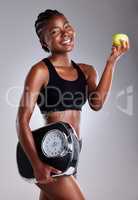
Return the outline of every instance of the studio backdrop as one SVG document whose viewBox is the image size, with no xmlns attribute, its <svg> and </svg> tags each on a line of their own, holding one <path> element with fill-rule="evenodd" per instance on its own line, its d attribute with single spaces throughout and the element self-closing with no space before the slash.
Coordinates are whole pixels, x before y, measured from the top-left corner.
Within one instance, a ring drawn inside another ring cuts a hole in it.
<svg viewBox="0 0 138 200">
<path fill-rule="evenodd" d="M 130 39 L 130 51 L 122 57 L 118 63 L 115 70 L 111 89 L 103 109 L 97 112 L 91 110 L 87 102 L 83 108 L 81 122 L 81 135 L 83 139 L 83 145 L 78 170 L 78 180 L 87 200 L 138 200 L 138 192 L 137 188 L 138 184 L 138 148 L 137 119 L 136 115 L 137 105 L 137 101 L 136 97 L 138 86 L 137 82 L 138 72 L 137 64 L 138 44 L 137 40 L 138 32 L 138 0 L 69 0 L 60 0 L 50 1 L 52 0 L 9 1 L 5 0 L 0 2 L 0 28 L 1 32 L 0 43 L 0 90 L 1 94 L 0 99 L 0 134 L 0 150 L 1 154 L 0 159 L 0 178 L 1 176 L 0 186 L 1 190 L 0 195 L 0 199 L 5 200 L 11 200 L 38 199 L 39 195 L 39 188 L 22 180 L 18 173 L 16 163 L 16 145 L 18 140 L 15 125 L 16 115 L 23 88 L 25 77 L 32 66 L 43 58 L 49 55 L 42 50 L 35 32 L 34 23 L 39 13 L 49 8 L 58 10 L 64 13 L 68 18 L 76 31 L 76 44 L 75 48 L 71 54 L 72 59 L 76 62 L 89 64 L 94 66 L 98 73 L 98 79 L 100 79 L 108 57 L 111 50 L 111 36 L 115 33 L 126 33 Z M 30 124 L 31 128 L 34 129 L 43 125 L 43 119 L 37 106 L 36 105 Z"/>
</svg>

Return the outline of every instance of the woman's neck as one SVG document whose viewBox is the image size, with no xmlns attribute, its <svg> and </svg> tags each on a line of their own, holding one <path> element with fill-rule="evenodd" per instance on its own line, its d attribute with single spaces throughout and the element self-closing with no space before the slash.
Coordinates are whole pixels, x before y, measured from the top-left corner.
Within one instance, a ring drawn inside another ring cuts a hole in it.
<svg viewBox="0 0 138 200">
<path fill-rule="evenodd" d="M 71 66 L 71 59 L 70 59 L 68 54 L 53 54 L 48 57 L 51 61 L 52 61 L 55 66 Z"/>
</svg>

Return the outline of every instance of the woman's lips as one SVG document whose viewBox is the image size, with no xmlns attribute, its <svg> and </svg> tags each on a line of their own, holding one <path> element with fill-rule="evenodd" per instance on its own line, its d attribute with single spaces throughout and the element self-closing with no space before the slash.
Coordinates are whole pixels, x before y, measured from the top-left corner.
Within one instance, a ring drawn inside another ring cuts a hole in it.
<svg viewBox="0 0 138 200">
<path fill-rule="evenodd" d="M 69 38 L 61 42 L 62 45 L 71 45 L 72 41 L 73 41 L 72 38 Z"/>
</svg>

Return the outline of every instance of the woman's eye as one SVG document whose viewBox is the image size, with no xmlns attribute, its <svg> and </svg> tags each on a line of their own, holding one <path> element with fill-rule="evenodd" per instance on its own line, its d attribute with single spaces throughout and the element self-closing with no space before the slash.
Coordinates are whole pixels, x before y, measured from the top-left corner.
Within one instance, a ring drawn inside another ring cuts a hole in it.
<svg viewBox="0 0 138 200">
<path fill-rule="evenodd" d="M 51 34 L 55 34 L 56 32 L 57 31 L 52 31 Z"/>
<path fill-rule="evenodd" d="M 65 27 L 66 28 L 71 28 L 71 25 L 70 24 L 66 24 Z"/>
<path fill-rule="evenodd" d="M 55 30 L 51 31 L 51 34 L 53 35 L 59 32 L 59 30 Z"/>
<path fill-rule="evenodd" d="M 52 34 L 56 32 L 55 31 L 51 31 Z"/>
</svg>

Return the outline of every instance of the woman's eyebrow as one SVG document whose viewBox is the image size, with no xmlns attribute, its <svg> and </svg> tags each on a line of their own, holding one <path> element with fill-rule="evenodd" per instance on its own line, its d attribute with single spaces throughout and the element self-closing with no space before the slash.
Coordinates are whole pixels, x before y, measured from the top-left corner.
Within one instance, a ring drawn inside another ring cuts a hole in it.
<svg viewBox="0 0 138 200">
<path fill-rule="evenodd" d="M 49 30 L 51 31 L 53 29 L 59 28 L 59 26 L 54 26 Z"/>
<path fill-rule="evenodd" d="M 49 29 L 49 33 L 50 33 L 55 29 L 59 29 L 59 27 L 58 26 L 54 26 Z"/>
<path fill-rule="evenodd" d="M 64 25 L 67 23 L 69 23 L 69 21 L 67 20 L 65 20 Z"/>
<path fill-rule="evenodd" d="M 66 24 L 71 23 L 69 21 L 65 20 L 63 24 L 63 26 Z"/>
<path fill-rule="evenodd" d="M 59 28 L 59 26 L 58 26 L 54 25 L 56 26 L 51 27 L 50 32 L 52 29 Z M 70 22 L 66 20 L 64 23 L 64 25 Z"/>
</svg>

